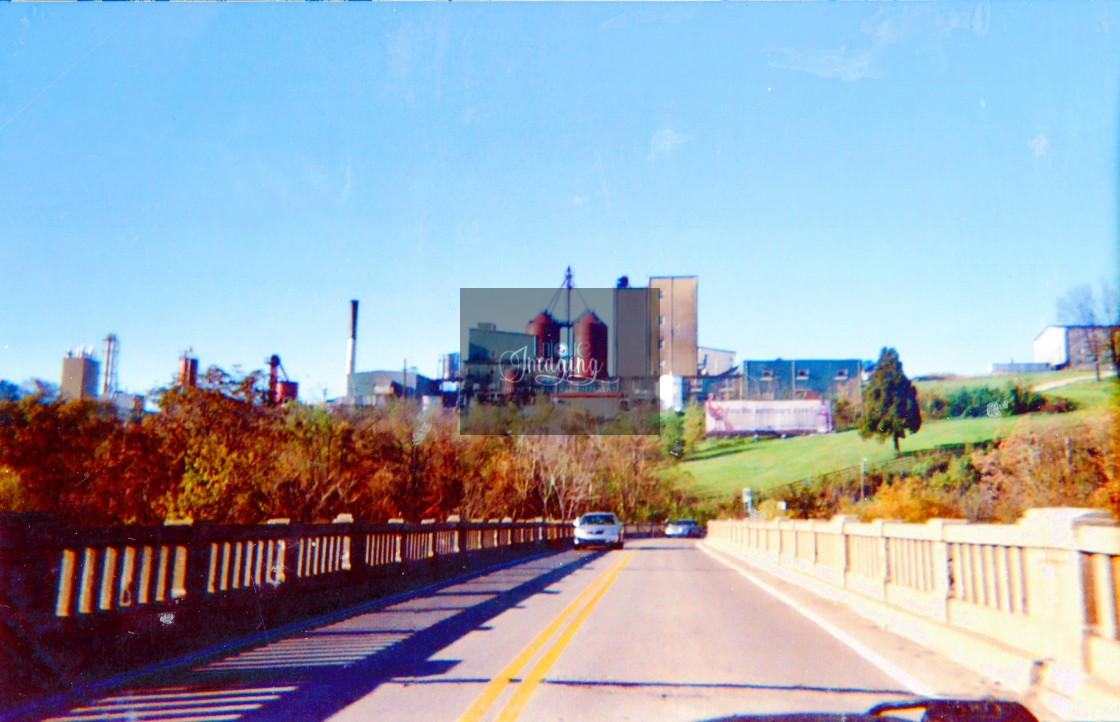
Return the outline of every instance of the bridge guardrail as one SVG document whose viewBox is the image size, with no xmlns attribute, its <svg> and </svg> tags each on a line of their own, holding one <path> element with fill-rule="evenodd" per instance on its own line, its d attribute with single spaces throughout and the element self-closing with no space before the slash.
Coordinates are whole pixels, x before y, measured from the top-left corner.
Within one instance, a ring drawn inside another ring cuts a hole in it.
<svg viewBox="0 0 1120 722">
<path fill-rule="evenodd" d="M 187 605 L 207 604 L 226 596 L 241 594 L 292 594 L 359 582 L 372 577 L 399 574 L 416 565 L 442 558 L 472 555 L 482 551 L 565 540 L 573 534 L 569 523 L 544 521 L 435 522 L 372 524 L 341 517 L 333 524 L 303 524 L 277 520 L 261 525 L 216 525 L 200 522 L 152 527 L 67 528 L 48 514 L 0 514 L 0 601 L 9 611 L 66 619 L 143 610 L 175 612 Z"/>
<path fill-rule="evenodd" d="M 1120 529 L 1106 512 L 1084 509 L 1055 508 L 1029 510 L 1017 524 L 974 524 L 961 520 L 932 520 L 922 525 L 879 520 L 862 524 L 854 517 L 838 516 L 828 521 L 777 520 L 769 521 L 710 521 L 708 541 L 825 584 L 865 597 L 1024 653 L 1040 667 L 1086 676 L 1120 691 Z"/>
</svg>

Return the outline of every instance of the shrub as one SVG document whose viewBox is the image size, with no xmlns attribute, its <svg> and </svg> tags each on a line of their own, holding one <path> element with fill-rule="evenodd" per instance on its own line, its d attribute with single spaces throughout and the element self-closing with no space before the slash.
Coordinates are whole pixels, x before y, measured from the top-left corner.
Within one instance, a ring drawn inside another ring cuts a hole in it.
<svg viewBox="0 0 1120 722">
<path fill-rule="evenodd" d="M 778 499 L 771 498 L 763 501 L 758 505 L 757 510 L 762 516 L 767 521 L 789 517 L 789 512 L 781 507 L 781 503 Z"/>
<path fill-rule="evenodd" d="M 832 401 L 832 418 L 834 431 L 839 432 L 859 428 L 862 416 L 862 410 L 860 406 L 849 399 L 843 398 L 834 398 Z"/>
<path fill-rule="evenodd" d="M 882 518 L 912 523 L 921 523 L 934 518 L 950 518 L 958 516 L 957 510 L 945 501 L 944 497 L 920 478 L 911 476 L 888 484 L 879 489 L 875 497 L 855 506 L 855 510 L 863 521 Z"/>
<path fill-rule="evenodd" d="M 1061 506 L 1087 507 L 1102 504 L 1102 491 L 1108 483 L 1108 460 L 1111 454 L 1106 421 L 1096 421 L 1072 428 L 1031 430 L 1013 433 L 1003 440 L 989 453 L 975 456 L 974 461 L 978 474 L 977 482 L 961 494 L 959 502 L 962 511 L 968 518 L 978 521 L 1014 522 L 1027 508 Z"/>
<path fill-rule="evenodd" d="M 931 420 L 938 420 L 946 418 L 948 407 L 948 400 L 943 396 L 935 392 L 927 392 L 919 394 L 919 403 L 923 418 Z"/>
</svg>

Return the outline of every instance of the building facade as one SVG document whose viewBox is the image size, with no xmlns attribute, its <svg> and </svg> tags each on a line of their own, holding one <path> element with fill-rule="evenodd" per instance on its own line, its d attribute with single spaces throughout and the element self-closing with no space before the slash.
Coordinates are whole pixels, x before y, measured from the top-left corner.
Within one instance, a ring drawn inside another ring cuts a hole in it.
<svg viewBox="0 0 1120 722">
<path fill-rule="evenodd" d="M 1102 366 L 1111 362 L 1110 335 L 1120 332 L 1120 326 L 1048 326 L 1036 338 L 1033 344 L 1035 361 L 1049 365 L 1052 369 L 1094 369 L 1099 362 Z"/>
<path fill-rule="evenodd" d="M 705 376 L 719 376 L 727 373 L 735 368 L 735 352 L 727 350 L 704 347 L 699 347 L 697 363 L 698 367 L 698 375 Z"/>
<path fill-rule="evenodd" d="M 787 360 L 778 359 L 771 361 L 745 361 L 742 365 L 743 398 L 749 400 L 781 400 L 846 398 L 853 400 L 860 398 L 862 391 L 861 362 L 857 359 L 837 360 Z"/>
<path fill-rule="evenodd" d="M 650 379 L 658 376 L 660 364 L 658 322 L 660 315 L 660 301 L 657 289 L 632 287 L 614 288 L 614 339 L 611 370 L 612 376 L 630 379 Z"/>
<path fill-rule="evenodd" d="M 98 397 L 99 364 L 90 353 L 81 349 L 78 354 L 69 353 L 63 360 L 61 381 L 59 389 L 61 398 L 65 400 L 92 400 Z"/>
<path fill-rule="evenodd" d="M 698 280 L 696 276 L 674 276 L 670 277 L 650 277 L 649 284 L 650 289 L 657 289 L 660 295 L 659 332 L 659 376 L 691 377 L 697 375 L 698 344 L 697 339 Z"/>
</svg>

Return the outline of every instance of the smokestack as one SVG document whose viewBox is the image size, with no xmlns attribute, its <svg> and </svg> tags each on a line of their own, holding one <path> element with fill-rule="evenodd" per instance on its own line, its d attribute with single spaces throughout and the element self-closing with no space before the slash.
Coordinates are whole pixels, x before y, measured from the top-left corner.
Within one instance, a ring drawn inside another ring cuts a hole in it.
<svg viewBox="0 0 1120 722">
<path fill-rule="evenodd" d="M 347 372 L 348 376 L 354 374 L 355 370 L 356 337 L 358 309 L 358 300 L 351 300 L 351 324 L 347 352 Z"/>
<path fill-rule="evenodd" d="M 189 348 L 181 357 L 180 362 L 179 387 L 182 389 L 195 387 L 197 384 L 197 377 L 198 359 L 193 357 L 193 349 Z"/>
<path fill-rule="evenodd" d="M 118 382 L 117 379 L 117 368 L 119 348 L 119 342 L 118 337 L 114 334 L 110 333 L 105 340 L 105 350 L 106 364 L 104 372 L 101 395 L 106 399 L 116 394 Z"/>
</svg>

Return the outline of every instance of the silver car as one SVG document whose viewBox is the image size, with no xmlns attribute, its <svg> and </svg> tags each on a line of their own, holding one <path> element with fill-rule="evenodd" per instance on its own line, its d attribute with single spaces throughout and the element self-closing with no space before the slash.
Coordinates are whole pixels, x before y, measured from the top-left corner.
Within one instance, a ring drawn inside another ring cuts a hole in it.
<svg viewBox="0 0 1120 722">
<path fill-rule="evenodd" d="M 681 538 L 696 537 L 702 536 L 702 529 L 696 521 L 688 519 L 670 521 L 666 526 L 665 531 L 665 536 L 670 538 L 675 537 Z"/>
<path fill-rule="evenodd" d="M 595 512 L 582 515 L 574 524 L 575 529 L 573 542 L 576 549 L 595 545 L 619 549 L 623 548 L 624 540 L 623 526 L 615 514 L 607 512 Z"/>
</svg>

